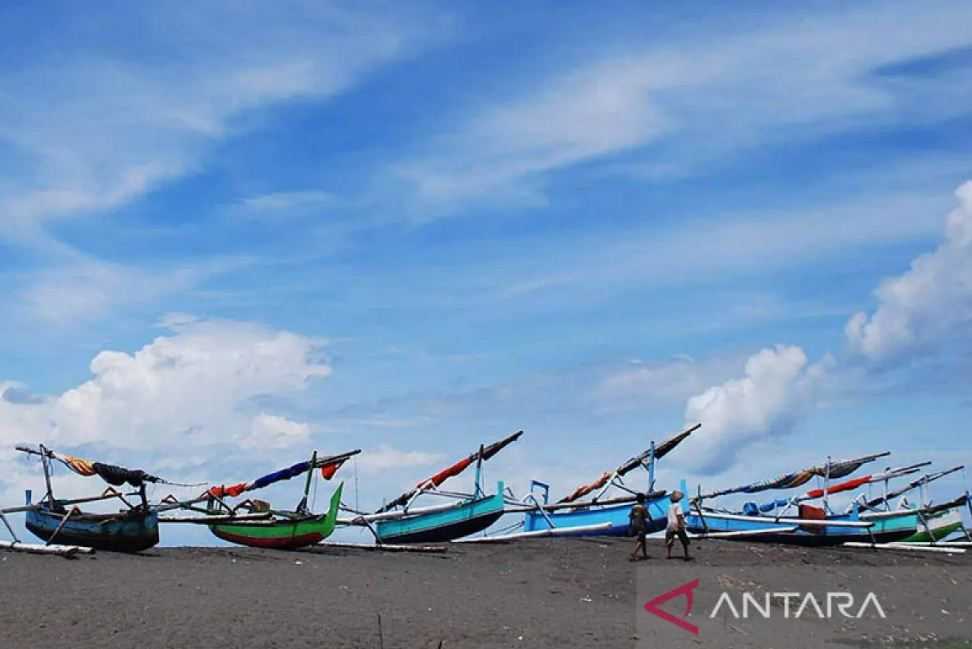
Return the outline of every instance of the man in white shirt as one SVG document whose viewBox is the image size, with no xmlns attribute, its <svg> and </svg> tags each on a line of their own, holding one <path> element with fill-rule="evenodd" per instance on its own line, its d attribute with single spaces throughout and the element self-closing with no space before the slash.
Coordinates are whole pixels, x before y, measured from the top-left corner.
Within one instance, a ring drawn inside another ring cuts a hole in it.
<svg viewBox="0 0 972 649">
<path fill-rule="evenodd" d="M 671 502 L 667 514 L 666 541 L 668 559 L 672 558 L 672 549 L 676 535 L 682 543 L 684 555 L 684 560 L 689 561 L 691 558 L 688 550 L 689 544 L 689 540 L 685 530 L 685 524 L 683 511 L 679 503 L 684 495 L 678 490 L 674 490 L 671 494 L 670 498 Z"/>
</svg>

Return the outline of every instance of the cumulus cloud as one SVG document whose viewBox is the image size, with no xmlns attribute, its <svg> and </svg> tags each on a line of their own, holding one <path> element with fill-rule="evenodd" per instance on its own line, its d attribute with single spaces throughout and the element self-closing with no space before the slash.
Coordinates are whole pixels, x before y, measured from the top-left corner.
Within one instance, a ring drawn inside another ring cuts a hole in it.
<svg viewBox="0 0 972 649">
<path fill-rule="evenodd" d="M 306 423 L 294 421 L 282 416 L 260 413 L 252 419 L 250 434 L 240 439 L 240 445 L 246 448 L 287 448 L 307 440 L 310 435 L 310 426 Z"/>
<path fill-rule="evenodd" d="M 787 134 L 791 127 L 799 132 L 838 130 L 863 120 L 888 122 L 926 113 L 940 118 L 955 113 L 954 101 L 924 102 L 902 97 L 894 85 L 875 80 L 875 71 L 895 62 L 967 45 L 968 10 L 941 5 L 910 14 L 907 20 L 869 7 L 820 15 L 811 23 L 799 17 L 765 18 L 747 28 L 743 22 L 730 38 L 721 31 L 715 40 L 702 24 L 693 37 L 660 38 L 647 47 L 631 48 L 614 47 L 593 56 L 586 49 L 576 62 L 565 56 L 566 66 L 550 77 L 532 78 L 521 89 L 490 94 L 490 105 L 464 107 L 442 137 L 431 138 L 423 151 L 393 165 L 392 173 L 412 187 L 423 218 L 465 212 L 456 208 L 472 201 L 513 203 L 527 207 L 546 204 L 544 185 L 547 174 L 579 164 L 655 146 L 650 160 L 665 159 L 662 178 L 680 174 L 704 161 Z M 935 96 L 949 95 L 962 80 L 949 79 L 935 85 Z M 877 30 L 887 38 L 866 38 Z"/>
<path fill-rule="evenodd" d="M 377 449 L 369 450 L 361 455 L 357 461 L 364 471 L 375 473 L 403 468 L 427 466 L 439 462 L 445 457 L 441 454 L 418 451 L 404 451 L 385 445 L 380 445 Z"/>
<path fill-rule="evenodd" d="M 972 322 L 972 180 L 955 190 L 960 205 L 947 216 L 944 242 L 934 251 L 916 258 L 907 272 L 883 282 L 876 292 L 878 306 L 871 315 L 861 311 L 854 315 L 846 325 L 846 335 L 852 349 L 875 363 L 899 359 L 915 351 L 941 348 L 959 340 L 969 341 Z"/>
<path fill-rule="evenodd" d="M 92 378 L 58 395 L 27 399 L 0 399 L 0 445 L 24 441 L 74 446 L 89 443 L 107 443 L 121 448 L 146 449 L 236 442 L 251 447 L 281 448 L 305 441 L 310 433 L 308 425 L 254 408 L 254 400 L 303 390 L 311 380 L 327 377 L 332 370 L 320 353 L 321 341 L 245 322 L 196 320 L 170 317 L 170 333 L 155 339 L 134 353 L 102 351 L 90 363 Z M 0 386 L 3 395 L 20 386 L 8 383 Z"/>
<path fill-rule="evenodd" d="M 809 364 L 806 354 L 800 347 L 779 345 L 761 350 L 746 361 L 744 376 L 729 380 L 690 398 L 685 407 L 685 422 L 703 422 L 703 431 L 685 443 L 693 449 L 692 460 L 703 472 L 717 472 L 732 466 L 738 452 L 748 445 L 761 440 L 789 433 L 800 419 L 815 403 L 820 385 L 831 362 L 828 356 L 817 364 Z"/>
</svg>

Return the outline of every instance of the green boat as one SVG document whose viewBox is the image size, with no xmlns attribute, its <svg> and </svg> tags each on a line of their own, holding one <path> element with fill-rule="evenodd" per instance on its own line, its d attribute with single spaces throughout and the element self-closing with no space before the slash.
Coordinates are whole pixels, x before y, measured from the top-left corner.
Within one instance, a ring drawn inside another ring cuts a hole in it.
<svg viewBox="0 0 972 649">
<path fill-rule="evenodd" d="M 341 465 L 360 450 L 355 451 L 319 460 L 316 451 L 310 459 L 264 476 L 252 482 L 225 486 L 214 486 L 208 491 L 209 503 L 206 513 L 212 516 L 220 516 L 220 522 L 207 523 L 210 530 L 216 537 L 237 544 L 253 547 L 291 550 L 317 544 L 332 534 L 337 523 L 344 483 L 340 483 L 331 497 L 328 511 L 321 515 L 309 513 L 307 501 L 315 470 L 320 469 L 324 479 L 330 479 Z M 235 497 L 303 474 L 307 474 L 303 497 L 294 511 L 272 510 L 268 502 L 247 500 L 231 508 L 223 499 L 229 495 Z M 241 518 L 240 512 L 262 513 L 270 518 L 264 520 L 231 520 L 237 516 Z"/>
<path fill-rule="evenodd" d="M 208 527 L 212 533 L 219 538 L 230 542 L 253 547 L 279 549 L 296 549 L 316 544 L 330 536 L 334 530 L 340 506 L 343 487 L 342 482 L 331 497 L 329 509 L 326 514 L 316 516 L 291 512 L 274 512 L 274 520 L 262 521 L 212 524 Z"/>
<path fill-rule="evenodd" d="M 903 542 L 920 542 L 924 543 L 941 541 L 964 528 L 960 510 L 954 509 L 948 511 L 939 513 L 927 518 L 928 529 L 924 529 L 924 525 L 919 525 L 918 529 L 919 531 L 903 540 Z"/>
</svg>

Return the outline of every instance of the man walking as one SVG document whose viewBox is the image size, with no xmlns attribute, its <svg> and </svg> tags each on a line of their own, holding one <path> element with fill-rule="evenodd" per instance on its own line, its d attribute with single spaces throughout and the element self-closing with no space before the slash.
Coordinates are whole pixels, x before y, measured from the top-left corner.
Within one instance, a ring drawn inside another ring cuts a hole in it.
<svg viewBox="0 0 972 649">
<path fill-rule="evenodd" d="M 646 541 L 648 512 L 645 506 L 645 495 L 639 492 L 636 497 L 636 503 L 633 505 L 629 514 L 629 533 L 637 537 L 636 545 L 630 557 L 631 562 L 639 560 L 638 554 L 641 550 L 641 559 L 648 559 Z"/>
<path fill-rule="evenodd" d="M 684 495 L 678 490 L 674 490 L 670 497 L 671 503 L 668 510 L 667 519 L 666 536 L 667 556 L 668 560 L 672 558 L 672 549 L 676 535 L 682 543 L 685 561 L 691 560 L 688 549 L 689 547 L 689 539 L 685 530 L 685 523 L 683 511 L 679 503 Z"/>
</svg>

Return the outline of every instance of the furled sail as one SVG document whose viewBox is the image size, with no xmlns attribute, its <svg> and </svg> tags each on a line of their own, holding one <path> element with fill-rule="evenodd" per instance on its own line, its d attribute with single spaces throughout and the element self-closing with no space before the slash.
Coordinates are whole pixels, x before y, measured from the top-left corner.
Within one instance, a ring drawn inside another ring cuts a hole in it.
<svg viewBox="0 0 972 649">
<path fill-rule="evenodd" d="M 568 496 L 557 502 L 560 504 L 573 502 L 582 497 L 605 486 L 614 476 L 623 476 L 642 465 L 654 456 L 656 460 L 664 457 L 695 431 L 701 427 L 700 423 L 655 446 L 653 452 L 651 448 L 638 455 L 629 459 L 618 467 L 613 473 L 605 472 L 595 481 L 578 487 Z"/>
<path fill-rule="evenodd" d="M 84 477 L 99 476 L 106 482 L 114 486 L 120 486 L 127 483 L 134 487 L 140 487 L 146 483 L 157 483 L 175 486 L 201 486 L 199 485 L 188 485 L 169 481 L 139 469 L 130 469 L 106 463 L 89 460 L 71 455 L 58 453 L 41 445 L 39 450 L 25 446 L 16 446 L 17 450 L 30 454 L 39 455 L 58 461 L 73 472 Z"/>
<path fill-rule="evenodd" d="M 816 499 L 831 494 L 844 492 L 852 490 L 864 485 L 883 481 L 905 476 L 918 472 L 921 467 L 928 466 L 932 462 L 923 462 L 917 464 L 888 470 L 878 474 L 868 475 L 856 478 L 832 485 L 828 488 L 818 488 L 807 492 L 800 500 Z"/>
<path fill-rule="evenodd" d="M 263 488 L 280 481 L 288 480 L 312 470 L 320 468 L 322 475 L 325 479 L 330 479 L 340 467 L 345 462 L 351 457 L 361 452 L 360 449 L 339 455 L 321 458 L 313 462 L 309 461 L 303 461 L 263 476 L 251 482 L 242 482 L 227 486 L 223 485 L 212 486 L 208 491 L 209 495 L 219 498 L 226 496 L 238 496 L 245 492 Z"/>
<path fill-rule="evenodd" d="M 504 448 L 520 438 L 524 434 L 521 430 L 497 442 L 482 447 L 474 453 L 431 476 L 417 483 L 414 488 L 404 493 L 380 509 L 375 513 L 381 513 L 406 504 L 421 490 L 430 487 L 438 487 L 448 479 L 458 475 L 475 462 L 481 460 L 486 461 L 492 458 Z"/>
<path fill-rule="evenodd" d="M 851 460 L 832 462 L 828 465 L 817 466 L 780 476 L 772 480 L 763 481 L 705 494 L 702 498 L 709 498 L 736 493 L 757 493 L 770 490 L 787 489 L 795 488 L 804 485 L 816 476 L 837 479 L 846 477 L 867 463 L 890 454 L 888 451 Z"/>
</svg>

